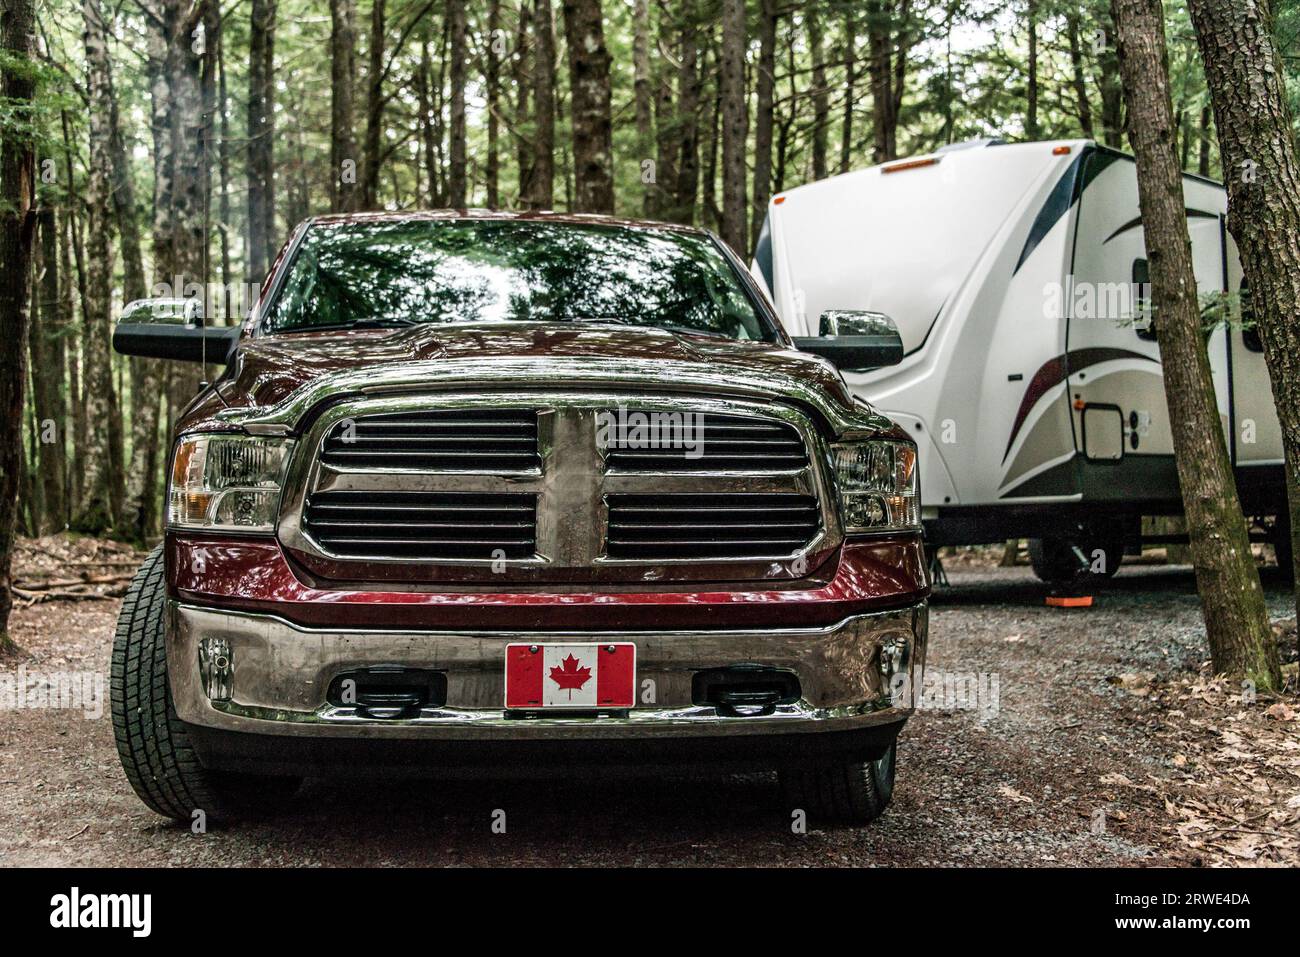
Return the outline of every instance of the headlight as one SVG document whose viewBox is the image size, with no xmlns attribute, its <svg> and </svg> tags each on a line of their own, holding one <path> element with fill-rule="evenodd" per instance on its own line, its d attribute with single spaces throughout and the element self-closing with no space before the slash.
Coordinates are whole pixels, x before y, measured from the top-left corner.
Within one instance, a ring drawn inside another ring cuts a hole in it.
<svg viewBox="0 0 1300 957">
<path fill-rule="evenodd" d="M 181 439 L 175 453 L 168 493 L 168 522 L 172 527 L 268 532 L 273 529 L 277 514 L 283 477 L 293 444 L 291 440 L 234 435 L 214 434 L 189 436 Z"/>
<path fill-rule="evenodd" d="M 917 529 L 920 525 L 920 509 L 917 478 L 916 448 L 909 443 L 873 439 L 872 441 L 840 444 L 832 447 L 841 519 L 845 533 L 852 533 Z"/>
</svg>

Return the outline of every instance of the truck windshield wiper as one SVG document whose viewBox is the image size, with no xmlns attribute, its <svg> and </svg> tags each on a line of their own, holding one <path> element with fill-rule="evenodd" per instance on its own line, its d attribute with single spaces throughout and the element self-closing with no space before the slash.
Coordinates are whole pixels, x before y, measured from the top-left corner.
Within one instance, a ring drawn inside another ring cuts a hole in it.
<svg viewBox="0 0 1300 957">
<path fill-rule="evenodd" d="M 276 330 L 280 332 L 304 332 L 329 331 L 349 329 L 403 328 L 421 324 L 419 320 L 396 318 L 368 318 L 344 322 L 331 323 L 319 325 L 305 325 Z"/>
<path fill-rule="evenodd" d="M 354 328 L 387 328 L 406 327 L 420 324 L 419 320 L 394 317 L 388 318 L 370 318 L 357 320 L 349 324 Z"/>
</svg>

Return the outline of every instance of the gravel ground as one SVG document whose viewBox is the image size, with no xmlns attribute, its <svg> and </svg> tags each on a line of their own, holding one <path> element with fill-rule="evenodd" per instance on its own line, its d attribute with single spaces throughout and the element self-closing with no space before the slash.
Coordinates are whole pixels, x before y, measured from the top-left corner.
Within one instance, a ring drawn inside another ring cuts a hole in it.
<svg viewBox="0 0 1300 957">
<path fill-rule="evenodd" d="M 271 821 L 196 834 L 154 816 L 131 793 L 117 762 L 109 716 L 88 719 L 75 709 L 0 712 L 0 863 L 11 865 L 785 865 L 1133 865 L 1201 863 L 1171 828 L 1159 790 L 1176 774 L 1168 736 L 1169 707 L 1129 685 L 1136 672 L 1164 681 L 1193 677 L 1206 655 L 1194 583 L 1187 568 L 1126 567 L 1090 610 L 1045 608 L 1042 588 L 1025 568 L 954 570 L 934 602 L 926 702 L 903 733 L 893 807 L 873 826 L 792 833 L 790 816 L 779 804 L 773 775 L 650 774 L 570 783 L 476 779 L 447 782 L 308 781 L 292 810 Z M 16 611 L 13 632 L 29 657 L 0 664 L 0 672 L 107 671 L 117 600 L 42 603 Z M 1287 589 L 1265 577 L 1273 617 L 1289 615 Z M 492 832 L 494 810 L 506 812 L 506 834 Z"/>
</svg>

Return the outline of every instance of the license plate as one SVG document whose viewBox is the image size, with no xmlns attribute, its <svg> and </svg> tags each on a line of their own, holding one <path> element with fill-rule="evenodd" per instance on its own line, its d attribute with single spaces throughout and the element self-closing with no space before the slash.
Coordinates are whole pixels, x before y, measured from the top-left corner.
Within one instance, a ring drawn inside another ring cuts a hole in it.
<svg viewBox="0 0 1300 957">
<path fill-rule="evenodd" d="M 543 644 L 514 643 L 507 645 L 505 663 L 505 708 L 514 710 L 592 709 L 628 709 L 634 706 L 636 657 L 636 648 L 632 642 L 620 643 L 565 643 Z"/>
</svg>

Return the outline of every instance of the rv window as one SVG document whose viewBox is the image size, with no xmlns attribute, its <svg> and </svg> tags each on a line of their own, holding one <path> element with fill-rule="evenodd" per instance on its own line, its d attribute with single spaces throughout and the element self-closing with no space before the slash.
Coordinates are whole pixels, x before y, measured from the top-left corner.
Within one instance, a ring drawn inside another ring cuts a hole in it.
<svg viewBox="0 0 1300 957">
<path fill-rule="evenodd" d="M 1140 258 L 1134 260 L 1132 267 L 1132 286 L 1135 303 L 1134 316 L 1134 325 L 1137 336 L 1145 341 L 1156 341 L 1156 333 L 1151 321 L 1149 272 L 1148 260 Z"/>
<path fill-rule="evenodd" d="M 1260 353 L 1264 352 L 1262 341 L 1257 324 L 1257 320 L 1252 307 L 1250 293 L 1247 281 L 1243 278 L 1239 288 L 1240 314 L 1243 344 L 1249 351 Z"/>
</svg>

